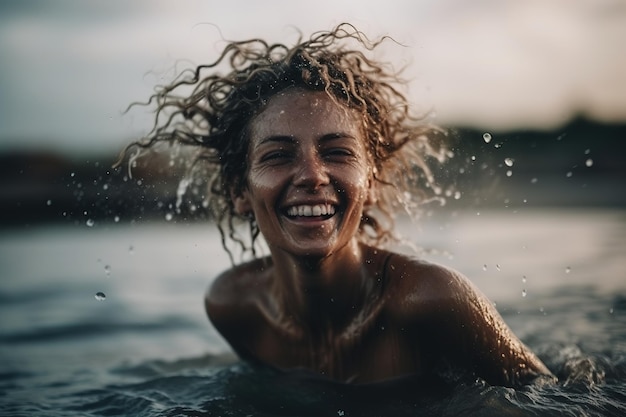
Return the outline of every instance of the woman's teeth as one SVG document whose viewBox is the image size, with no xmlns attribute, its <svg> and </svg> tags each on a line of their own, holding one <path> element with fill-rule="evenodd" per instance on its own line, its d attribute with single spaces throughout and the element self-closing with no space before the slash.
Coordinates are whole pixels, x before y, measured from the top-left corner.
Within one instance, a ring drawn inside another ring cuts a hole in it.
<svg viewBox="0 0 626 417">
<path fill-rule="evenodd" d="M 318 204 L 316 205 L 307 205 L 293 206 L 288 209 L 287 212 L 288 215 L 293 217 L 297 216 L 306 217 L 322 216 L 331 215 L 335 214 L 335 209 L 333 205 L 327 204 Z"/>
</svg>

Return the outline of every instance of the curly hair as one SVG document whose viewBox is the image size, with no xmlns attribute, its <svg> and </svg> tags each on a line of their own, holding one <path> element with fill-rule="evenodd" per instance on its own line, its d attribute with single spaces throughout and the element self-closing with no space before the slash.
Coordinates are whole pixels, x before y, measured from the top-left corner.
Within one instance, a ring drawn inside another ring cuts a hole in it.
<svg viewBox="0 0 626 417">
<path fill-rule="evenodd" d="M 299 40 L 293 48 L 282 44 L 270 44 L 260 39 L 229 43 L 215 62 L 184 72 L 170 85 L 158 87 L 146 105 L 155 104 L 155 124 L 149 134 L 128 147 L 150 148 L 159 143 L 191 145 L 198 151 L 189 168 L 191 175 L 206 178 L 208 194 L 205 198 L 205 204 L 218 224 L 223 246 L 232 258 L 227 239 L 237 243 L 244 253 L 250 251 L 256 258 L 255 243 L 259 233 L 254 220 L 239 214 L 235 211 L 231 195 L 240 193 L 246 186 L 248 167 L 249 128 L 251 120 L 262 111 L 272 97 L 290 88 L 326 92 L 330 98 L 361 116 L 374 182 L 375 203 L 364 208 L 358 238 L 367 243 L 383 245 L 394 239 L 394 215 L 402 209 L 414 214 L 419 203 L 440 195 L 429 166 L 431 158 L 443 162 L 447 156 L 443 145 L 446 131 L 423 122 L 422 118 L 411 114 L 407 97 L 397 88 L 407 83 L 385 65 L 366 57 L 362 49 L 370 52 L 388 38 L 384 37 L 373 42 L 351 25 L 344 22 L 331 31 L 314 33 L 308 41 Z M 250 236 L 244 237 L 237 226 L 243 222 L 250 225 Z M 218 69 L 228 65 L 228 73 L 222 74 Z M 347 48 L 355 43 L 361 50 Z"/>
</svg>

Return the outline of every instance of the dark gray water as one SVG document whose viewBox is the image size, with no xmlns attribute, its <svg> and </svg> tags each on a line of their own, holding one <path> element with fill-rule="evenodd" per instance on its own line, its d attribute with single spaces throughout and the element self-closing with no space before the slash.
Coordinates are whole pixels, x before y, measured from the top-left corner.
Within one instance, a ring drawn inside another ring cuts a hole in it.
<svg viewBox="0 0 626 417">
<path fill-rule="evenodd" d="M 418 226 L 402 223 L 402 230 L 414 230 L 410 238 L 429 250 L 424 256 L 462 270 L 493 300 L 506 321 L 561 379 L 558 385 L 515 390 L 468 381 L 441 391 L 410 381 L 375 387 L 356 387 L 253 369 L 237 362 L 206 319 L 201 302 L 203 293 L 214 274 L 230 265 L 210 224 L 168 224 L 146 225 L 95 224 L 72 228 L 44 227 L 23 231 L 6 231 L 0 234 L 0 415 L 5 416 L 399 416 L 521 416 L 532 415 L 599 416 L 626 416 L 626 212 L 601 210 L 543 210 L 464 212 L 426 219 Z"/>
</svg>

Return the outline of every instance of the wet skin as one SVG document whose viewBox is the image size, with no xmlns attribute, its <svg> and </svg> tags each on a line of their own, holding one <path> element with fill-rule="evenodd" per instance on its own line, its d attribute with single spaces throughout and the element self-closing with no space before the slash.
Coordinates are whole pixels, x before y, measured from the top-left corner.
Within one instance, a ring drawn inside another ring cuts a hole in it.
<svg viewBox="0 0 626 417">
<path fill-rule="evenodd" d="M 236 210 L 243 214 L 253 214 L 272 254 L 268 257 L 233 267 L 216 278 L 205 300 L 208 317 L 241 358 L 283 369 L 305 369 L 339 381 L 365 383 L 412 375 L 428 376 L 448 365 L 472 372 L 493 384 L 514 385 L 526 382 L 539 375 L 552 375 L 543 363 L 512 334 L 488 300 L 460 274 L 447 268 L 363 245 L 356 238 L 363 209 L 371 200 L 372 184 L 362 125 L 356 115 L 330 99 L 324 93 L 289 90 L 272 98 L 262 112 L 253 119 L 250 126 L 249 169 L 246 188 L 242 194 L 233 196 Z"/>
</svg>

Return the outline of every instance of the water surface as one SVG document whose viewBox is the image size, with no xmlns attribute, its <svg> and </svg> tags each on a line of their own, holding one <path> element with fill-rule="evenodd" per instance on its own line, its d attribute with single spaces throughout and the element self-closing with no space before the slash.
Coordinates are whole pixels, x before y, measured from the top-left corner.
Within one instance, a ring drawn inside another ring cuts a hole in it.
<svg viewBox="0 0 626 417">
<path fill-rule="evenodd" d="M 150 416 L 243 416 L 302 415 L 309 416 L 526 415 L 617 416 L 626 414 L 626 212 L 618 210 L 526 210 L 445 213 L 424 220 L 418 224 L 403 223 L 401 229 L 426 251 L 421 255 L 463 271 L 494 302 L 508 324 L 562 380 L 558 385 L 515 390 L 467 381 L 439 395 L 407 382 L 389 387 L 352 387 L 313 379 L 295 378 L 249 367 L 238 362 L 205 317 L 201 298 L 212 277 L 230 265 L 211 224 L 99 224 L 77 227 L 45 227 L 0 233 L 0 358 L 0 415 L 84 416 L 115 415 Z"/>
</svg>

